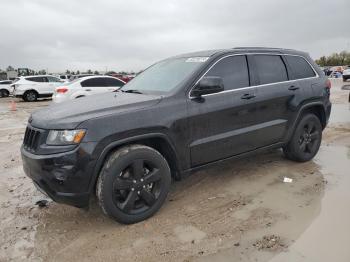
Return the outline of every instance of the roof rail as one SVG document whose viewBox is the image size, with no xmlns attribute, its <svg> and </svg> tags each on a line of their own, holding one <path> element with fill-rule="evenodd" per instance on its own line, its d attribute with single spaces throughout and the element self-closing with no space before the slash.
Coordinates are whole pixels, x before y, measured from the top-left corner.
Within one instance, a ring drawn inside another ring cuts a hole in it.
<svg viewBox="0 0 350 262">
<path fill-rule="evenodd" d="M 272 50 L 276 51 L 281 50 L 286 50 L 295 51 L 292 49 L 283 48 L 269 47 L 235 47 L 231 49 L 239 49 L 243 50 L 241 49 L 246 50 L 248 49 L 253 50 Z"/>
</svg>

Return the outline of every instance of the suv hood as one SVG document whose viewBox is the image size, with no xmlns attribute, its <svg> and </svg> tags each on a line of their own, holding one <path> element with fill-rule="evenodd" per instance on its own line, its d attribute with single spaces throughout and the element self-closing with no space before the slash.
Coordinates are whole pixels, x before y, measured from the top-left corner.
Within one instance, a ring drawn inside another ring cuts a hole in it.
<svg viewBox="0 0 350 262">
<path fill-rule="evenodd" d="M 28 121 L 34 127 L 45 129 L 73 129 L 83 122 L 90 119 L 108 115 L 137 110 L 151 106 L 158 103 L 161 99 L 161 96 L 137 94 L 117 92 L 108 93 L 81 98 L 59 104 L 53 104 L 43 109 L 33 112 Z"/>
</svg>

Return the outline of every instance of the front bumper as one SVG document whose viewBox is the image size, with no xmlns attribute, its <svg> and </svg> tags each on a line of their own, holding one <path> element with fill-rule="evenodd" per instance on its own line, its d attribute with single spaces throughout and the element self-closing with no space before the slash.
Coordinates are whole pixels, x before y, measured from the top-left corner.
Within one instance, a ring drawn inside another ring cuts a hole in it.
<svg viewBox="0 0 350 262">
<path fill-rule="evenodd" d="M 13 96 L 18 97 L 22 97 L 24 93 L 24 90 L 14 89 L 13 92 Z"/>
<path fill-rule="evenodd" d="M 23 168 L 27 176 L 31 178 L 36 186 L 37 186 L 56 202 L 63 203 L 79 207 L 88 207 L 90 194 L 89 185 L 92 176 L 92 172 L 95 162 L 89 153 L 89 149 L 92 145 L 82 143 L 82 144 L 72 151 L 57 154 L 43 155 L 35 155 L 25 150 L 22 145 L 21 150 L 22 161 L 23 163 Z"/>
</svg>

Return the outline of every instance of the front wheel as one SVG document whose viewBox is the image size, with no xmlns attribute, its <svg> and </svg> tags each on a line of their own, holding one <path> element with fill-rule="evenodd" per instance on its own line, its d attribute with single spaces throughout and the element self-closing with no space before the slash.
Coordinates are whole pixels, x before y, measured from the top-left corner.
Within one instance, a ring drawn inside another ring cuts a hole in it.
<svg viewBox="0 0 350 262">
<path fill-rule="evenodd" d="M 315 114 L 310 113 L 304 115 L 299 121 L 295 130 L 289 142 L 283 149 L 285 156 L 289 159 L 300 162 L 305 162 L 311 160 L 317 153 L 319 149 L 321 143 L 322 137 L 322 127 L 319 119 Z"/>
<path fill-rule="evenodd" d="M 163 156 L 157 151 L 152 148 L 142 145 L 129 145 L 121 148 L 112 153 L 106 161 L 100 173 L 96 188 L 96 192 L 99 204 L 104 212 L 106 214 L 121 223 L 128 224 L 139 222 L 148 218 L 155 214 L 160 208 L 164 202 L 170 189 L 171 179 L 171 173 L 167 162 Z"/>
<path fill-rule="evenodd" d="M 33 102 L 37 100 L 38 96 L 38 95 L 35 91 L 29 90 L 31 91 L 26 91 L 23 95 L 23 100 L 27 102 Z"/>
</svg>

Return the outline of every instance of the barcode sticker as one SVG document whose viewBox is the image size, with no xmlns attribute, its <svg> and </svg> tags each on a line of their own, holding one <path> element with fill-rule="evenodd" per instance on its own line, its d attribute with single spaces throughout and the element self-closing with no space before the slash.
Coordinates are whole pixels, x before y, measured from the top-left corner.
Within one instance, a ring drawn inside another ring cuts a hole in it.
<svg viewBox="0 0 350 262">
<path fill-rule="evenodd" d="M 205 62 L 210 58 L 208 57 L 191 57 L 185 60 L 187 61 L 184 62 L 195 63 L 201 63 Z"/>
</svg>

